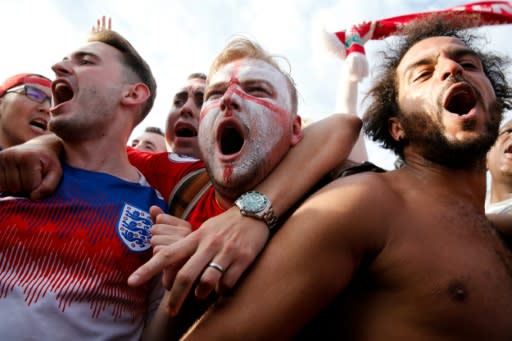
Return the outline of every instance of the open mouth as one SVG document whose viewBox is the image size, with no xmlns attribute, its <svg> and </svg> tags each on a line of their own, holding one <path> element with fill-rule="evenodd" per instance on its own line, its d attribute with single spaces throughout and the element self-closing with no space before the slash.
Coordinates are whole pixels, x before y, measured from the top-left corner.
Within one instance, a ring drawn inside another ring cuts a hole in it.
<svg viewBox="0 0 512 341">
<path fill-rule="evenodd" d="M 197 129 L 193 126 L 189 124 L 184 123 L 180 123 L 176 125 L 175 130 L 175 136 L 178 137 L 188 138 L 193 137 L 197 137 Z"/>
<path fill-rule="evenodd" d="M 46 131 L 48 126 L 48 122 L 47 121 L 42 119 L 37 118 L 32 120 L 28 123 L 32 126 L 43 131 Z"/>
<path fill-rule="evenodd" d="M 61 80 L 58 80 L 53 82 L 52 87 L 52 93 L 54 105 L 55 106 L 59 105 L 72 99 L 74 95 L 74 92 L 72 88 L 68 83 Z"/>
<path fill-rule="evenodd" d="M 512 154 L 512 144 L 511 144 L 504 150 L 504 154 Z"/>
<path fill-rule="evenodd" d="M 473 89 L 469 84 L 461 83 L 451 89 L 445 99 L 444 108 L 452 113 L 456 114 L 461 116 L 466 114 L 475 106 L 477 102 L 476 95 Z"/>
<path fill-rule="evenodd" d="M 244 136 L 239 126 L 232 122 L 228 122 L 221 125 L 219 132 L 219 147 L 222 154 L 226 155 L 230 155 L 238 153 L 242 148 L 244 144 Z"/>
</svg>

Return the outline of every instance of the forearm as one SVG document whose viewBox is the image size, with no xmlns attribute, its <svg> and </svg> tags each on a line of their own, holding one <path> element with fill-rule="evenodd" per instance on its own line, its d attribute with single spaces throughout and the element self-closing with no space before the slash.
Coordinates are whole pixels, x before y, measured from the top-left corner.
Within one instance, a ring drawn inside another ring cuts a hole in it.
<svg viewBox="0 0 512 341">
<path fill-rule="evenodd" d="M 63 149 L 61 141 L 57 136 L 51 134 L 38 137 L 16 146 L 8 148 L 0 152 L 0 192 L 16 193 L 29 196 L 33 201 L 53 193 L 59 182 L 62 174 L 62 170 L 59 159 Z"/>
<path fill-rule="evenodd" d="M 26 145 L 38 146 L 38 148 L 42 148 L 46 151 L 51 152 L 55 155 L 59 157 L 63 154 L 63 142 L 59 137 L 54 134 L 48 134 L 46 135 L 38 136 L 38 137 L 31 139 L 24 143 Z"/>
<path fill-rule="evenodd" d="M 204 300 L 197 300 L 194 296 L 189 296 L 179 314 L 173 317 L 169 316 L 167 307 L 170 299 L 170 292 L 167 290 L 162 299 L 158 308 L 150 322 L 145 329 L 141 341 L 168 341 L 179 340 L 184 334 L 211 304 L 213 300 L 212 297 Z"/>
<path fill-rule="evenodd" d="M 358 85 L 359 81 L 351 78 L 347 74 L 343 73 L 340 80 L 340 86 L 337 93 L 336 104 L 336 112 L 343 113 L 355 113 L 357 109 L 358 89 Z M 367 161 L 368 157 L 363 134 L 361 131 L 356 142 L 348 158 L 351 162 L 360 163 Z M 356 115 L 354 114 L 346 114 L 349 115 Z"/>
<path fill-rule="evenodd" d="M 287 340 L 297 333 L 301 328 L 336 296 L 347 282 L 356 262 L 345 252 L 338 240 L 344 236 L 339 236 L 338 229 L 339 216 L 332 213 L 334 203 L 321 206 L 324 199 L 329 199 L 333 202 L 332 197 L 320 198 L 313 204 L 306 203 L 296 211 L 274 237 L 248 275 L 230 295 L 222 297 L 192 328 L 183 339 L 188 341 L 195 340 L 225 341 L 236 340 Z"/>
<path fill-rule="evenodd" d="M 144 330 L 141 340 L 145 341 L 172 340 L 169 332 L 172 321 L 166 311 L 166 298 L 168 294 L 167 290 L 164 296 L 163 296 L 159 306 L 155 312 L 153 317 Z"/>
<path fill-rule="evenodd" d="M 267 178 L 257 186 L 256 190 L 264 193 L 272 201 L 274 210 L 278 216 L 282 215 L 307 193 L 313 186 L 333 169 L 347 159 L 358 137 L 361 126 L 361 121 L 357 116 L 349 114 L 334 114 L 305 128 L 303 140 L 290 150 L 286 156 Z"/>
</svg>

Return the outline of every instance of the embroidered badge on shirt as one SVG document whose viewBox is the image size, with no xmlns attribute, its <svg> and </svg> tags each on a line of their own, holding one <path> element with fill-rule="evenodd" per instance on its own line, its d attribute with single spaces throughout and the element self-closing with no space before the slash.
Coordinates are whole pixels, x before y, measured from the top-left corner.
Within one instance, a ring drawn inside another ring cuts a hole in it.
<svg viewBox="0 0 512 341">
<path fill-rule="evenodd" d="M 147 250 L 151 247 L 150 242 L 151 235 L 150 230 L 152 223 L 149 213 L 128 204 L 125 204 L 119 221 L 117 225 L 117 231 L 120 238 L 123 242 L 131 251 L 138 252 L 142 252 Z"/>
</svg>

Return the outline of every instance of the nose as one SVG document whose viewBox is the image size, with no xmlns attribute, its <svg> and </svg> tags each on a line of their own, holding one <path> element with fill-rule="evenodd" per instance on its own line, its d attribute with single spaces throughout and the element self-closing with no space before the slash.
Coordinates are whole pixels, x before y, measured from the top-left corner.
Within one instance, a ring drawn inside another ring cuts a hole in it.
<svg viewBox="0 0 512 341">
<path fill-rule="evenodd" d="M 62 60 L 62 61 L 55 63 L 52 67 L 52 69 L 57 76 L 62 75 L 66 75 L 71 73 L 70 68 L 70 61 L 66 60 Z"/>
<path fill-rule="evenodd" d="M 183 105 L 179 110 L 179 114 L 181 117 L 188 118 L 192 118 L 197 117 L 199 113 L 199 109 L 195 107 L 194 101 L 189 97 Z"/>
<path fill-rule="evenodd" d="M 240 103 L 240 98 L 235 93 L 234 88 L 232 85 L 224 94 L 221 99 L 220 108 L 222 112 L 237 111 L 239 111 L 241 106 Z"/>
<path fill-rule="evenodd" d="M 451 59 L 447 58 L 443 58 L 441 66 L 441 79 L 444 80 L 449 79 L 447 78 L 453 77 L 456 79 L 462 75 L 464 69 L 463 68 L 459 63 Z"/>
<path fill-rule="evenodd" d="M 50 111 L 49 111 L 51 104 L 50 105 L 49 101 L 45 101 L 44 103 L 40 104 L 39 109 L 38 107 L 39 112 L 40 112 L 46 115 L 50 115 Z"/>
</svg>

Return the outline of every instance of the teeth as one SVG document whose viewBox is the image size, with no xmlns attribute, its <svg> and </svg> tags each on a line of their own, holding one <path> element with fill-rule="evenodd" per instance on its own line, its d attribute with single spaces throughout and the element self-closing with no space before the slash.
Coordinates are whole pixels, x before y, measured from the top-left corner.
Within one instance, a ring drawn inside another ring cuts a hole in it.
<svg viewBox="0 0 512 341">
<path fill-rule="evenodd" d="M 39 121 L 35 120 L 36 121 L 31 121 L 30 124 L 31 125 L 44 131 L 48 130 L 47 129 L 47 123 L 43 121 Z"/>
</svg>

